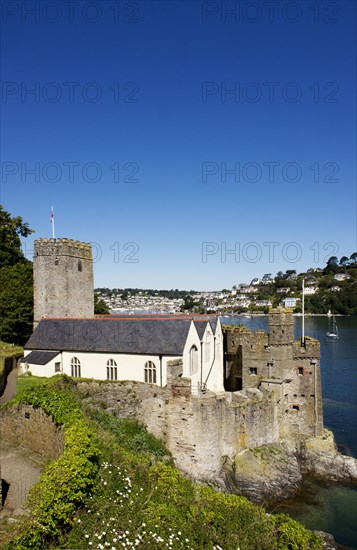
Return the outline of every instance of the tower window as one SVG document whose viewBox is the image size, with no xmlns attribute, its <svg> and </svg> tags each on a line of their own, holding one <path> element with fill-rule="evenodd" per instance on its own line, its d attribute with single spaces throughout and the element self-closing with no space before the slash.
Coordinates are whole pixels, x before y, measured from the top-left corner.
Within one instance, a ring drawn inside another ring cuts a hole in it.
<svg viewBox="0 0 357 550">
<path fill-rule="evenodd" d="M 303 367 L 298 367 L 298 375 L 301 376 L 305 373 L 304 372 Z"/>
<path fill-rule="evenodd" d="M 80 259 L 78 262 L 78 271 L 81 272 L 82 272 L 82 262 Z"/>
<path fill-rule="evenodd" d="M 54 264 L 55 262 L 55 266 L 58 266 L 59 264 L 58 258 L 57 260 L 56 258 Z"/>
<path fill-rule="evenodd" d="M 253 367 L 249 369 L 250 376 L 251 375 L 255 375 L 256 377 L 257 373 L 257 368 Z"/>
<path fill-rule="evenodd" d="M 298 411 L 299 411 L 300 408 L 299 405 L 292 405 L 292 409 Z"/>
<path fill-rule="evenodd" d="M 151 361 L 148 361 L 145 363 L 144 374 L 145 383 L 154 384 L 156 384 L 156 368 L 155 364 Z"/>
</svg>

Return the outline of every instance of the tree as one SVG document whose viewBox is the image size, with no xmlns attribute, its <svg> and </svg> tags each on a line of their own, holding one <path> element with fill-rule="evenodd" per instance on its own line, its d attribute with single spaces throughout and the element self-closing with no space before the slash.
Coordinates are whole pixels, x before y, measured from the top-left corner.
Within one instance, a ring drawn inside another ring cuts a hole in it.
<svg viewBox="0 0 357 550">
<path fill-rule="evenodd" d="M 33 276 L 32 263 L 24 255 L 21 249 L 21 243 L 20 236 L 25 237 L 34 232 L 29 227 L 28 223 L 24 222 L 21 217 L 13 217 L 0 204 L 0 340 L 23 345 L 29 337 L 32 331 L 33 315 Z"/>
<path fill-rule="evenodd" d="M 338 263 L 338 258 L 335 256 L 333 256 L 329 258 L 327 262 L 327 265 L 337 265 Z"/>
<path fill-rule="evenodd" d="M 22 251 L 20 236 L 26 237 L 33 233 L 33 230 L 29 228 L 29 224 L 20 217 L 11 217 L 10 213 L 4 210 L 3 206 L 0 204 L 0 267 L 11 266 L 19 262 L 25 263 L 29 261 L 25 257 Z"/>
<path fill-rule="evenodd" d="M 32 333 L 33 317 L 33 274 L 31 262 L 18 262 L 16 265 L 0 268 L 0 340 L 10 343 L 24 345 Z"/>
<path fill-rule="evenodd" d="M 354 261 L 355 262 L 357 262 L 357 252 L 355 252 L 351 254 L 350 259 Z"/>
<path fill-rule="evenodd" d="M 109 314 L 110 310 L 108 306 L 104 301 L 99 295 L 95 293 L 94 296 L 94 313 L 97 314 Z"/>
<path fill-rule="evenodd" d="M 349 261 L 349 258 L 346 256 L 342 256 L 339 263 L 341 267 L 342 266 L 346 264 L 345 263 Z"/>
<path fill-rule="evenodd" d="M 181 307 L 182 312 L 183 311 L 188 310 L 192 310 L 194 307 L 194 301 L 192 297 L 193 296 L 187 295 L 184 299 L 184 303 Z"/>
</svg>

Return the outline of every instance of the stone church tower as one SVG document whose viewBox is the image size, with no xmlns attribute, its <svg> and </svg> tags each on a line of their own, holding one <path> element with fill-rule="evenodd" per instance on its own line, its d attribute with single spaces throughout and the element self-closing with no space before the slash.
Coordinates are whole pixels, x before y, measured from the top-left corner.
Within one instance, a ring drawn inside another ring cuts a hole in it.
<svg viewBox="0 0 357 550">
<path fill-rule="evenodd" d="M 65 238 L 57 239 L 48 239 L 44 238 L 34 241 L 34 260 L 33 264 L 34 274 L 34 329 L 42 317 L 59 318 L 74 317 L 79 318 L 92 317 L 94 313 L 94 299 L 93 266 L 91 245 Z"/>
</svg>

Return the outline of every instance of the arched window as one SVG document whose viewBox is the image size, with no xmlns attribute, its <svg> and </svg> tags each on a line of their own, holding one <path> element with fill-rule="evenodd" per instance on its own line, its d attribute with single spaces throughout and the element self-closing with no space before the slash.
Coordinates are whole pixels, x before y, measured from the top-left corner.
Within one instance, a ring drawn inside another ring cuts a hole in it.
<svg viewBox="0 0 357 550">
<path fill-rule="evenodd" d="M 193 345 L 190 350 L 189 355 L 189 373 L 192 374 L 196 373 L 198 370 L 198 351 L 197 346 Z"/>
<path fill-rule="evenodd" d="M 79 360 L 77 357 L 73 357 L 71 360 L 71 376 L 74 377 L 81 377 L 81 365 Z"/>
<path fill-rule="evenodd" d="M 149 361 L 145 363 L 144 374 L 145 382 L 151 384 L 156 384 L 156 368 L 155 364 L 151 361 Z"/>
<path fill-rule="evenodd" d="M 117 380 L 117 366 L 116 362 L 112 359 L 109 359 L 107 362 L 107 379 L 110 380 Z"/>
</svg>

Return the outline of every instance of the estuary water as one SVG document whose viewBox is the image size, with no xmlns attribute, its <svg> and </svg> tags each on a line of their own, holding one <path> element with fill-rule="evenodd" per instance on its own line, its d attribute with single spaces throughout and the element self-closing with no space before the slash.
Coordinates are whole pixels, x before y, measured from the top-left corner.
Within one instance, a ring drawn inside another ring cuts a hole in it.
<svg viewBox="0 0 357 550">
<path fill-rule="evenodd" d="M 321 345 L 321 370 L 323 401 L 324 425 L 334 432 L 336 442 L 344 453 L 357 457 L 357 317 L 336 316 L 339 332 L 339 341 L 326 339 L 326 332 L 332 328 L 332 320 L 326 316 L 311 316 L 305 318 L 305 334 L 319 340 Z M 321 530 L 332 533 L 337 542 L 352 549 L 357 550 L 357 489 L 307 480 L 304 484 L 302 492 L 297 498 L 281 503 L 275 511 L 286 513 L 298 520 L 310 529 Z M 255 316 L 250 318 L 240 316 L 229 318 L 222 317 L 222 324 L 243 324 L 252 330 L 261 329 L 268 330 L 268 316 Z M 301 336 L 302 317 L 294 317 L 296 338 Z"/>
</svg>

